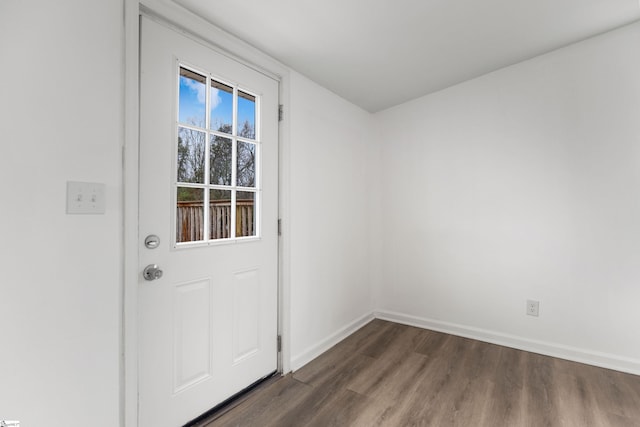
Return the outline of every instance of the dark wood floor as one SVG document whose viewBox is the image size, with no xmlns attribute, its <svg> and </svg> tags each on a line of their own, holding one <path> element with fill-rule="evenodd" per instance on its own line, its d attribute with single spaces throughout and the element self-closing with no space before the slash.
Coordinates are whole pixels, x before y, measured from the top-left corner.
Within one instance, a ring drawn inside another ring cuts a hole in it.
<svg viewBox="0 0 640 427">
<path fill-rule="evenodd" d="M 234 408 L 201 425 L 206 427 L 223 426 L 475 426 L 599 426 L 640 426 L 640 377 L 467 339 L 379 320 L 370 323 L 298 371 L 262 386 Z"/>
</svg>

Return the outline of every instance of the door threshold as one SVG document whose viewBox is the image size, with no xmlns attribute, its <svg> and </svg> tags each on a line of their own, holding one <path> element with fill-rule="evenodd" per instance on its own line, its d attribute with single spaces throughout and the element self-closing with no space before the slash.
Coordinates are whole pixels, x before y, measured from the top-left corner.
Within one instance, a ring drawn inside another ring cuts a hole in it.
<svg viewBox="0 0 640 427">
<path fill-rule="evenodd" d="M 202 427 L 220 417 L 234 408 L 249 398 L 252 392 L 259 388 L 270 384 L 280 378 L 280 375 L 278 371 L 273 371 L 273 372 L 258 380 L 244 389 L 240 391 L 191 421 L 185 424 L 183 427 Z"/>
</svg>

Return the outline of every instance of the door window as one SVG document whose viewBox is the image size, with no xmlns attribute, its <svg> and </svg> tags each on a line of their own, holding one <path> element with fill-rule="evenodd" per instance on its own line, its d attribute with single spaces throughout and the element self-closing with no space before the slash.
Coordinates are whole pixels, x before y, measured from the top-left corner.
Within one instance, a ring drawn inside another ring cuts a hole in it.
<svg viewBox="0 0 640 427">
<path fill-rule="evenodd" d="M 249 91 L 215 77 L 208 72 L 181 65 L 179 69 L 176 155 L 175 159 L 175 242 L 178 247 L 199 244 L 259 237 L 259 205 L 260 193 L 259 170 L 260 160 L 259 97 Z"/>
</svg>

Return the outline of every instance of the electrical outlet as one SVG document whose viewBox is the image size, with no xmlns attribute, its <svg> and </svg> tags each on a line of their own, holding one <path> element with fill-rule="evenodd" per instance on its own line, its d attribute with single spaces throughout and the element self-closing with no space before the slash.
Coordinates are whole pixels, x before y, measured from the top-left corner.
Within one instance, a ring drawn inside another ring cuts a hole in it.
<svg viewBox="0 0 640 427">
<path fill-rule="evenodd" d="M 527 300 L 526 313 L 527 315 L 534 316 L 539 316 L 539 306 L 540 302 L 539 301 L 531 300 Z"/>
</svg>

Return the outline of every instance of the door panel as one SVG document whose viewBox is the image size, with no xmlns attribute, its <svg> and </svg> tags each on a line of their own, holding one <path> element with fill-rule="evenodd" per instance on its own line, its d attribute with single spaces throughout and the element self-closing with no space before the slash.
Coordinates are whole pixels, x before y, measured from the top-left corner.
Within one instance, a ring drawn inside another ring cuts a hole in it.
<svg viewBox="0 0 640 427">
<path fill-rule="evenodd" d="M 256 353 L 260 347 L 259 320 L 260 316 L 259 291 L 260 287 L 259 274 L 259 269 L 253 269 L 251 270 L 235 273 L 233 287 L 234 292 L 233 301 L 233 315 L 234 347 L 233 362 L 238 363 Z"/>
<path fill-rule="evenodd" d="M 278 82 L 148 18 L 142 20 L 140 82 L 140 181 L 139 196 L 140 263 L 139 302 L 139 414 L 141 427 L 172 427 L 183 425 L 254 382 L 277 369 L 277 151 Z M 184 112 L 187 108 L 180 98 L 181 82 L 194 90 L 193 99 L 203 100 L 193 112 L 204 119 L 185 124 Z M 155 280 L 145 280 L 142 273 L 146 266 L 157 264 L 163 275 Z M 147 248 L 143 242 L 148 235 L 158 235 L 161 243 L 155 248 Z M 218 106 L 225 111 L 216 116 L 212 110 Z"/>
<path fill-rule="evenodd" d="M 174 288 L 174 324 L 172 349 L 174 354 L 174 364 L 172 368 L 174 375 L 174 383 L 173 392 L 178 393 L 190 386 L 211 377 L 212 356 L 211 347 L 211 283 L 208 279 L 181 284 L 176 284 Z"/>
</svg>

